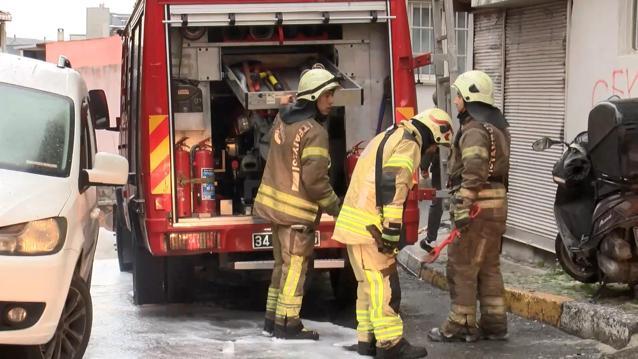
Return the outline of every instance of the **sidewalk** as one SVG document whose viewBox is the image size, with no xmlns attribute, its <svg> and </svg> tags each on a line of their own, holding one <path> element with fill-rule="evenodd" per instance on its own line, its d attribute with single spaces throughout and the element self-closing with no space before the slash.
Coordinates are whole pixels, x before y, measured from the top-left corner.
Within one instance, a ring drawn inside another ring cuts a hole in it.
<svg viewBox="0 0 638 359">
<path fill-rule="evenodd" d="M 583 284 L 573 280 L 554 264 L 534 267 L 521 265 L 502 257 L 502 270 L 506 288 L 506 300 L 509 312 L 528 319 L 540 321 L 558 328 L 568 333 L 587 339 L 595 339 L 618 349 L 624 349 L 608 356 L 608 358 L 638 358 L 638 301 L 632 298 L 632 291 L 627 286 L 609 286 L 595 305 L 589 301 L 598 288 L 598 284 Z M 406 270 L 424 281 L 447 291 L 447 281 L 445 277 L 445 264 L 447 259 L 445 251 L 436 262 L 430 265 L 422 265 L 420 260 L 426 253 L 417 244 L 403 249 L 398 257 L 399 262 Z M 438 243 L 447 235 L 440 234 Z"/>
</svg>

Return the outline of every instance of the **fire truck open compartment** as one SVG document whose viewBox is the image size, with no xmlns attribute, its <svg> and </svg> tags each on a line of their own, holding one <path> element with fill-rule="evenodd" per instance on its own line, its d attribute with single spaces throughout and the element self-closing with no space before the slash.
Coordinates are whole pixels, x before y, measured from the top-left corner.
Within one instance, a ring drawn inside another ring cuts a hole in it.
<svg viewBox="0 0 638 359">
<path fill-rule="evenodd" d="M 387 125 L 392 121 L 391 105 L 384 105 L 389 95 L 384 85 L 390 75 L 388 28 L 383 19 L 385 15 L 385 1 L 351 3 L 358 7 L 341 16 L 314 11 L 303 6 L 305 12 L 295 9 L 296 22 L 291 20 L 292 25 L 273 26 L 269 21 L 247 21 L 264 15 L 238 11 L 235 15 L 236 25 L 221 25 L 224 15 L 216 12 L 219 8 L 215 5 L 197 6 L 171 6 L 171 28 L 169 40 L 171 67 L 171 93 L 175 190 L 176 223 L 197 224 L 214 224 L 223 219 L 251 223 L 253 202 L 265 164 L 270 136 L 270 128 L 278 110 L 284 106 L 289 95 L 295 95 L 300 74 L 318 62 L 338 77 L 342 86 L 335 96 L 335 104 L 326 126 L 330 136 L 331 180 L 337 194 L 343 196 L 346 190 L 345 158 L 348 150 L 358 142 L 371 138 L 380 124 Z M 333 16 L 329 24 L 316 20 L 317 16 Z M 315 4 L 337 10 L 340 3 Z"/>
</svg>

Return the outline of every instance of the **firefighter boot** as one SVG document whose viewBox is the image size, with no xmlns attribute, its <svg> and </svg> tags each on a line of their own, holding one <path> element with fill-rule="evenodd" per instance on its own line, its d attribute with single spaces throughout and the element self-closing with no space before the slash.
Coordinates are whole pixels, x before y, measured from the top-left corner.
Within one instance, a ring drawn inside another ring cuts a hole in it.
<svg viewBox="0 0 638 359">
<path fill-rule="evenodd" d="M 414 359 L 426 357 L 428 353 L 425 347 L 413 346 L 406 340 L 403 337 L 397 344 L 389 348 L 377 348 L 375 359 Z"/>
<path fill-rule="evenodd" d="M 345 349 L 349 351 L 357 351 L 358 354 L 362 356 L 370 356 L 374 357 L 376 354 L 376 341 L 370 342 L 359 341 L 357 344 L 349 345 L 351 346 L 346 346 Z"/>
<path fill-rule="evenodd" d="M 275 323 L 276 322 L 272 319 L 266 318 L 264 323 L 264 327 L 262 333 L 265 336 L 272 337 L 274 333 Z"/>
<path fill-rule="evenodd" d="M 301 323 L 296 326 L 287 326 L 276 324 L 274 330 L 274 336 L 279 339 L 296 340 L 319 340 L 319 333 L 313 330 L 305 329 Z"/>
<path fill-rule="evenodd" d="M 494 334 L 482 332 L 480 336 L 480 338 L 484 340 L 501 341 L 506 341 L 510 338 L 507 332 L 503 333 Z"/>
<path fill-rule="evenodd" d="M 429 339 L 434 342 L 476 342 L 479 338 L 479 334 L 457 332 L 453 334 L 448 334 L 444 333 L 438 328 L 433 328 L 428 334 Z"/>
</svg>

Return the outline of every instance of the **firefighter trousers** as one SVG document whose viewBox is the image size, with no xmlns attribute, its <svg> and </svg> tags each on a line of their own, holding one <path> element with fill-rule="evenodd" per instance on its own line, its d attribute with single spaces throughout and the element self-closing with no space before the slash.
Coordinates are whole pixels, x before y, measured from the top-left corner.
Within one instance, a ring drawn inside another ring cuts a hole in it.
<svg viewBox="0 0 638 359">
<path fill-rule="evenodd" d="M 403 323 L 398 313 L 401 299 L 401 294 L 395 256 L 380 253 L 375 244 L 365 244 L 361 245 L 347 245 L 349 260 L 358 283 L 356 307 L 357 329 L 357 338 L 359 342 L 371 343 L 376 339 L 376 346 L 380 348 L 390 348 L 399 342 L 403 335 Z"/>
<path fill-rule="evenodd" d="M 448 336 L 457 334 L 466 335 L 473 335 L 478 334 L 479 327 L 482 334 L 489 335 L 507 334 L 507 327 L 506 310 L 504 298 L 504 286 L 500 268 L 500 257 L 502 237 L 505 232 L 505 221 L 497 221 L 481 219 L 475 219 L 466 230 L 462 232 L 462 237 L 454 241 L 448 248 L 448 258 L 446 271 L 451 300 L 451 308 L 448 318 L 442 326 L 442 333 Z M 480 323 L 476 321 L 477 299 L 480 303 Z"/>
<path fill-rule="evenodd" d="M 314 229 L 306 226 L 302 229 L 294 229 L 289 226 L 284 226 L 272 224 L 274 267 L 268 292 L 266 308 L 266 319 L 275 320 L 275 324 L 287 327 L 298 327 L 300 323 L 300 311 L 302 302 L 304 285 L 309 261 L 311 260 L 314 247 Z"/>
</svg>

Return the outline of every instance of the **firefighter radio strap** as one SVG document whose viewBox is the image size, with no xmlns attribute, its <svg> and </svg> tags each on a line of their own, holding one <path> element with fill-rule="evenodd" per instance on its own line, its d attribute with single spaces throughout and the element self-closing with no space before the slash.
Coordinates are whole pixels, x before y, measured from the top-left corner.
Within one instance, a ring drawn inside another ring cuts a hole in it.
<svg viewBox="0 0 638 359">
<path fill-rule="evenodd" d="M 381 222 L 383 222 L 383 208 L 382 183 L 381 185 L 382 178 L 383 154 L 385 145 L 391 135 L 397 130 L 396 125 L 387 130 L 378 147 L 375 160 L 375 192 L 376 206 L 381 218 Z M 383 236 L 378 227 L 374 224 L 370 224 L 365 227 L 375 241 L 380 252 L 384 253 L 385 251 L 383 243 Z"/>
<path fill-rule="evenodd" d="M 397 127 L 396 125 L 391 128 L 387 130 L 377 149 L 375 164 L 375 186 L 376 206 L 383 220 L 383 211 L 382 181 L 383 161 L 383 155 L 385 146 L 390 136 L 396 131 Z"/>
</svg>

